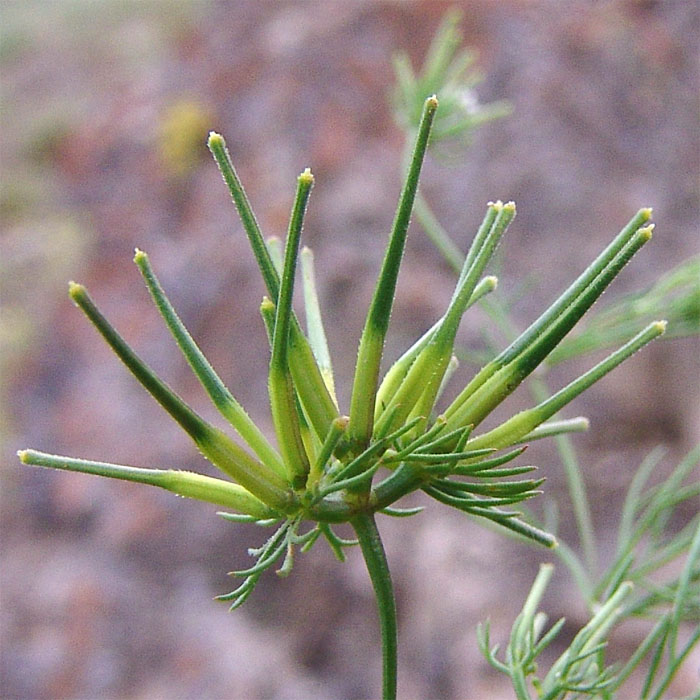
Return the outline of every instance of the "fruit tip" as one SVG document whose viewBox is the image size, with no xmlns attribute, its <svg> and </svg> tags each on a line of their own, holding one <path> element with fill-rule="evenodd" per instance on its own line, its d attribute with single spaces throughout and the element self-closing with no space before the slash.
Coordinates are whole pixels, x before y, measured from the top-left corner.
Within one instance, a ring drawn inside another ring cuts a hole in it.
<svg viewBox="0 0 700 700">
<path fill-rule="evenodd" d="M 637 234 L 643 238 L 645 242 L 651 239 L 653 235 L 654 228 L 656 227 L 653 223 L 638 229 Z"/>
<path fill-rule="evenodd" d="M 346 429 L 349 422 L 349 417 L 345 415 L 337 416 L 333 421 L 335 427 L 342 430 Z"/>
<path fill-rule="evenodd" d="M 224 140 L 222 135 L 214 131 L 210 131 L 207 142 L 209 147 L 211 148 L 214 146 L 225 146 Z"/>
<path fill-rule="evenodd" d="M 302 184 L 311 185 L 314 181 L 314 177 L 309 166 L 298 176 L 298 181 Z"/>
<path fill-rule="evenodd" d="M 86 291 L 85 287 L 81 284 L 75 282 L 72 279 L 69 283 L 69 294 L 74 300 L 78 297 L 84 295 Z"/>
</svg>

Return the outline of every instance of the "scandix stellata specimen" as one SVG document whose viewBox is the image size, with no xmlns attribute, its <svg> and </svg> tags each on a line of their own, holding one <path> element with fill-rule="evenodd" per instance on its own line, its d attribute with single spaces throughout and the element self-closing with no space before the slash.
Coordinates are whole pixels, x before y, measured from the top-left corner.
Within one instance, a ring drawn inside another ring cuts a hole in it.
<svg viewBox="0 0 700 700">
<path fill-rule="evenodd" d="M 258 561 L 248 569 L 231 572 L 244 580 L 234 591 L 217 597 L 236 608 L 246 600 L 264 571 L 276 565 L 279 576 L 290 574 L 296 549 L 307 551 L 323 536 L 342 562 L 345 548 L 359 543 L 376 595 L 383 647 L 383 698 L 396 698 L 397 629 L 395 604 L 389 569 L 375 520 L 377 514 L 400 517 L 413 515 L 422 509 L 401 509 L 396 502 L 418 489 L 444 504 L 500 526 L 547 547 L 556 547 L 555 537 L 529 522 L 514 506 L 538 494 L 543 480 L 532 478 L 533 466 L 515 464 L 529 440 L 585 429 L 585 418 L 559 419 L 555 415 L 574 398 L 666 329 L 664 320 L 651 323 L 597 365 L 548 398 L 484 433 L 478 426 L 550 354 L 652 234 L 651 209 L 641 209 L 603 251 L 531 326 L 476 374 L 446 409 L 436 409 L 443 387 L 455 369 L 453 348 L 460 321 L 466 310 L 496 287 L 496 279 L 483 273 L 515 214 L 514 203 L 490 202 L 468 252 L 454 292 L 441 318 L 392 365 L 380 381 L 379 372 L 407 231 L 438 100 L 433 95 L 425 100 L 386 252 L 360 341 L 348 415 L 337 406 L 331 365 L 315 287 L 312 254 L 307 248 L 299 252 L 304 213 L 314 180 L 309 168 L 299 175 L 283 256 L 265 241 L 220 134 L 210 133 L 208 144 L 233 198 L 268 292 L 259 308 L 268 333 L 270 351 L 268 390 L 277 447 L 257 427 L 218 376 L 179 319 L 153 271 L 146 253 L 137 249 L 134 260 L 174 338 L 214 405 L 235 429 L 245 447 L 203 419 L 145 364 L 100 312 L 82 285 L 70 282 L 70 296 L 138 380 L 192 438 L 200 452 L 228 478 L 219 479 L 192 472 L 141 468 L 58 456 L 27 449 L 18 453 L 22 463 L 88 473 L 149 484 L 235 511 L 219 513 L 228 520 L 276 528 L 261 548 L 248 550 Z M 291 310 L 297 259 L 301 257 L 307 333 Z M 341 539 L 332 528 L 338 523 L 350 523 L 358 539 Z"/>
</svg>

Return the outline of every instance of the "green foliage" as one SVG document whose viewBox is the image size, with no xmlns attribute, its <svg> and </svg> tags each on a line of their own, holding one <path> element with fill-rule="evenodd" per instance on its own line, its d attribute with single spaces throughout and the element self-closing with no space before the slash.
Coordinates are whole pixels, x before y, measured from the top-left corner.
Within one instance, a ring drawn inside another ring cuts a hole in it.
<svg viewBox="0 0 700 700">
<path fill-rule="evenodd" d="M 700 464 L 700 447 L 684 459 L 664 482 L 645 490 L 643 486 L 659 463 L 660 453 L 656 450 L 641 465 L 630 487 L 619 523 L 616 556 L 597 581 L 591 581 L 583 564 L 572 550 L 563 543 L 559 550 L 562 561 L 572 570 L 575 580 L 583 580 L 582 591 L 592 612 L 591 618 L 544 674 L 538 658 L 560 633 L 565 621 L 561 618 L 545 633 L 546 615 L 538 611 L 541 598 L 554 570 L 551 564 L 542 565 L 521 613 L 514 624 L 503 658 L 499 660 L 499 645 L 491 646 L 489 622 L 479 625 L 477 632 L 479 646 L 491 665 L 511 678 L 518 700 L 537 698 L 549 700 L 583 697 L 613 698 L 635 670 L 643 672 L 642 700 L 663 698 L 672 679 L 691 650 L 700 640 L 700 542 L 700 515 L 696 514 L 680 530 L 673 532 L 666 526 L 678 507 L 692 503 L 700 493 L 700 483 L 687 480 Z M 611 664 L 606 661 L 610 632 L 632 616 L 653 620 L 653 627 L 625 662 Z M 683 622 L 695 623 L 695 630 L 682 645 L 680 629 Z"/>
<path fill-rule="evenodd" d="M 606 644 L 604 639 L 621 614 L 621 607 L 626 597 L 631 593 L 632 585 L 628 583 L 622 584 L 575 637 L 571 643 L 552 665 L 546 675 L 540 675 L 536 660 L 558 635 L 565 623 L 563 618 L 559 620 L 545 633 L 546 616 L 536 610 L 553 571 L 552 565 L 542 565 L 521 613 L 514 623 L 503 661 L 498 660 L 499 645 L 491 647 L 489 624 L 479 625 L 477 634 L 481 650 L 494 668 L 510 676 L 518 700 L 529 700 L 533 697 L 549 700 L 561 700 L 571 694 L 575 697 L 592 696 L 600 697 L 612 684 L 614 679 L 612 669 L 600 662 Z M 531 694 L 528 681 L 536 693 L 535 697 Z"/>
<path fill-rule="evenodd" d="M 393 98 L 395 117 L 400 127 L 409 132 L 417 129 L 425 96 L 435 94 L 440 96 L 440 112 L 436 119 L 431 138 L 431 147 L 454 153 L 455 146 L 464 147 L 470 143 L 475 129 L 481 125 L 510 114 L 511 106 L 506 100 L 485 104 L 480 103 L 473 88 L 483 80 L 482 74 L 475 68 L 476 54 L 469 49 L 461 48 L 462 36 L 458 26 L 461 15 L 459 11 L 454 10 L 447 13 L 436 32 L 421 70 L 417 73 L 413 70 L 408 55 L 403 52 L 397 52 L 393 59 L 396 82 Z"/>
</svg>

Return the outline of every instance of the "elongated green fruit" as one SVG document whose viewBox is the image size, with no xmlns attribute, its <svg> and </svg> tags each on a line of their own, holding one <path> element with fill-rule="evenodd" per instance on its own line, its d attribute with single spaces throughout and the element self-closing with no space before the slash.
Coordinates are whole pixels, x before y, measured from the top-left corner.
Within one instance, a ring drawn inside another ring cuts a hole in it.
<svg viewBox="0 0 700 700">
<path fill-rule="evenodd" d="M 24 464 L 91 474 L 157 486 L 181 496 L 195 499 L 234 509 L 259 519 L 267 519 L 279 514 L 256 498 L 242 486 L 189 471 L 150 469 L 84 460 L 48 454 L 32 450 L 21 450 L 17 454 Z"/>
<path fill-rule="evenodd" d="M 219 133 L 211 132 L 208 139 L 208 146 L 218 165 L 223 178 L 228 188 L 240 217 L 269 294 L 276 299 L 278 295 L 279 277 L 266 246 L 258 223 L 230 157 L 224 138 Z"/>
<path fill-rule="evenodd" d="M 69 286 L 69 294 L 74 302 L 85 314 L 129 370 L 147 390 L 195 441 L 207 433 L 207 423 L 186 404 L 182 399 L 145 364 L 111 325 L 97 308 L 84 286 L 70 281 Z"/>
<path fill-rule="evenodd" d="M 134 260 L 143 275 L 152 297 L 182 352 L 212 401 L 221 413 L 231 424 L 262 461 L 282 476 L 285 474 L 281 458 L 243 408 L 230 392 L 201 351 L 178 316 L 163 290 L 158 279 L 153 271 L 147 254 L 137 249 Z"/>
<path fill-rule="evenodd" d="M 523 352 L 489 378 L 472 395 L 467 395 L 469 387 L 462 392 L 445 412 L 450 424 L 455 427 L 468 424 L 477 425 L 533 371 L 565 336 L 584 314 L 595 302 L 633 256 L 643 245 L 651 239 L 653 227 L 650 225 L 639 229 L 613 259 L 566 310 L 534 339 Z"/>
<path fill-rule="evenodd" d="M 322 318 L 316 285 L 314 266 L 314 258 L 313 251 L 307 247 L 303 247 L 300 254 L 301 259 L 305 309 L 307 330 L 310 345 L 327 388 L 337 408 L 338 403 L 336 397 L 332 365 Z"/>
<path fill-rule="evenodd" d="M 349 438 L 354 452 L 361 451 L 369 442 L 373 429 L 374 410 L 379 370 L 386 333 L 388 328 L 399 269 L 404 249 L 408 226 L 432 123 L 438 104 L 437 98 L 433 96 L 426 100 L 410 165 L 395 217 L 389 242 L 368 314 L 359 347 L 353 386 L 350 411 Z"/>
<path fill-rule="evenodd" d="M 308 342 L 301 329 L 295 316 L 292 316 L 289 343 L 289 353 L 290 367 L 301 401 L 320 440 L 327 434 L 330 423 L 339 414 L 323 379 Z M 211 131 L 208 141 L 208 145 L 215 159 L 238 212 L 260 270 L 270 298 L 274 300 L 278 299 L 280 280 L 247 197 L 233 165 L 224 140 L 220 134 Z"/>
<path fill-rule="evenodd" d="M 495 373 L 519 355 L 534 341 L 576 300 L 607 266 L 632 238 L 639 228 L 651 218 L 652 208 L 644 208 L 639 211 L 604 250 L 600 254 L 548 309 L 499 355 L 484 366 L 468 384 L 453 404 L 455 410 Z"/>
<path fill-rule="evenodd" d="M 375 423 L 384 411 L 398 389 L 416 358 L 433 336 L 444 320 L 444 315 L 410 347 L 390 368 L 382 381 L 377 393 L 375 411 Z M 481 280 L 475 289 L 467 306 L 467 310 L 484 296 L 497 288 L 498 280 L 496 276 L 487 276 Z"/>
<path fill-rule="evenodd" d="M 299 423 L 301 437 L 306 449 L 307 455 L 311 455 L 315 454 L 321 443 L 316 435 L 312 435 L 301 403 L 299 400 L 298 395 L 294 395 L 294 400 Z M 274 332 L 276 309 L 275 305 L 269 298 L 264 297 L 260 307 L 260 311 L 266 330 L 270 347 L 272 347 Z"/>
<path fill-rule="evenodd" d="M 637 213 L 611 242 L 589 266 L 545 312 L 520 336 L 495 359 L 496 363 L 501 365 L 507 363 L 522 352 L 531 342 L 535 338 L 573 302 L 584 289 L 588 287 L 627 244 L 638 230 L 652 217 L 652 208 L 642 208 Z"/>
<path fill-rule="evenodd" d="M 478 244 L 479 250 L 465 262 L 465 274 L 461 276 L 442 322 L 424 348 L 420 352 L 388 406 L 386 416 L 392 415 L 392 427 L 402 422 L 412 412 L 427 420 L 433 408 L 436 396 L 451 358 L 455 339 L 461 319 L 475 291 L 477 282 L 503 234 L 515 215 L 515 205 L 511 202 L 505 205 L 499 202 L 489 204 L 485 218 L 477 234 L 473 248 Z M 376 428 L 382 429 L 381 419 Z"/>
<path fill-rule="evenodd" d="M 285 259 L 283 273 L 277 303 L 269 375 L 269 394 L 273 421 L 289 481 L 297 488 L 303 488 L 310 466 L 301 435 L 295 399 L 294 385 L 288 362 L 289 338 L 295 272 L 304 215 L 313 182 L 311 171 L 307 168 L 298 178 L 297 192 L 291 216 L 285 250 Z"/>
<path fill-rule="evenodd" d="M 529 347 L 515 359 L 513 363 L 523 366 L 528 373 L 541 363 L 549 353 L 564 337 L 592 306 L 633 257 L 652 237 L 654 225 L 650 224 L 639 229 L 622 249 L 617 253 L 613 259 L 589 285 L 581 295 L 552 323 L 548 327 L 535 342 L 531 343 Z"/>
<path fill-rule="evenodd" d="M 664 333 L 666 326 L 666 321 L 658 321 L 651 324 L 618 350 L 583 375 L 537 406 L 519 413 L 496 428 L 471 440 L 467 444 L 469 449 L 492 447 L 500 449 L 516 443 L 556 413 L 577 396 L 648 343 Z"/>
<path fill-rule="evenodd" d="M 260 499 L 274 507 L 284 507 L 289 503 L 284 480 L 269 467 L 257 461 L 220 431 L 209 424 L 196 413 L 164 382 L 144 363 L 95 306 L 84 286 L 71 282 L 69 289 L 70 296 L 101 334 L 113 350 L 135 377 L 190 436 L 204 455 L 216 466 L 228 474 Z"/>
</svg>

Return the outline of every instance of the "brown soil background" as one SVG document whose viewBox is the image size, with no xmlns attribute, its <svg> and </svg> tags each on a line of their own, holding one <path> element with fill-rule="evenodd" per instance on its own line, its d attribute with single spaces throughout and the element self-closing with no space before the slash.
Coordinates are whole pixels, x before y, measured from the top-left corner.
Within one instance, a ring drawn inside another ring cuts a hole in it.
<svg viewBox="0 0 700 700">
<path fill-rule="evenodd" d="M 143 466 L 206 469 L 188 441 L 120 365 L 66 297 L 67 279 L 84 282 L 104 311 L 145 358 L 197 409 L 216 420 L 151 304 L 131 259 L 135 245 L 146 251 L 186 324 L 241 402 L 267 428 L 265 338 L 257 310 L 263 288 L 232 205 L 204 144 L 209 128 L 224 133 L 265 233 L 283 235 L 297 173 L 310 164 L 316 177 L 304 239 L 314 249 L 341 401 L 346 406 L 359 334 L 398 196 L 401 137 L 388 108 L 392 51 L 406 49 L 417 65 L 445 9 L 461 6 L 466 43 L 478 50 L 486 80 L 477 90 L 482 101 L 508 98 L 515 114 L 478 130 L 473 146 L 455 164 L 428 162 L 422 191 L 464 249 L 490 198 L 515 199 L 519 213 L 502 252 L 499 289 L 524 327 L 642 205 L 655 206 L 656 238 L 614 285 L 610 297 L 642 287 L 698 249 L 698 4 L 692 1 L 546 2 L 519 0 L 455 2 L 142 2 L 2 1 L 2 91 L 3 357 L 2 550 L 2 697 L 40 700 L 60 698 L 369 698 L 379 688 L 379 639 L 369 582 L 357 551 L 341 566 L 322 544 L 298 560 L 289 580 L 266 575 L 247 605 L 231 616 L 211 597 L 232 587 L 225 571 L 247 565 L 246 548 L 262 542 L 261 531 L 220 521 L 211 507 L 133 485 L 20 467 L 13 452 L 25 447 Z M 494 699 L 513 697 L 506 684 L 485 664 L 475 645 L 475 622 L 491 617 L 495 641 L 504 639 L 545 553 L 483 529 L 479 523 L 431 503 L 416 519 L 380 522 L 397 588 L 400 623 L 400 697 Z M 605 555 L 630 475 L 642 456 L 659 443 L 669 448 L 658 477 L 698 440 L 698 343 L 673 340 L 647 349 L 569 408 L 568 415 L 589 415 L 592 431 L 577 438 Z M 392 358 L 442 312 L 454 277 L 416 227 L 412 229 L 386 353 Z M 547 496 L 558 503 L 563 536 L 576 543 L 561 468 L 551 448 L 536 444 L 527 456 L 548 477 Z M 567 636 L 585 621 L 585 612 L 561 566 L 544 603 L 552 617 L 568 616 Z M 163 150 L 163 123 L 186 104 L 192 117 L 182 117 L 187 166 L 178 170 Z M 697 684 L 699 657 L 690 658 L 673 693 L 688 695 Z M 479 342 L 479 313 L 466 319 L 462 343 Z M 554 388 L 590 364 L 590 359 L 552 373 Z M 616 638 L 620 654 L 645 632 L 634 625 Z M 529 401 L 523 390 L 508 404 L 514 411 Z"/>
</svg>

